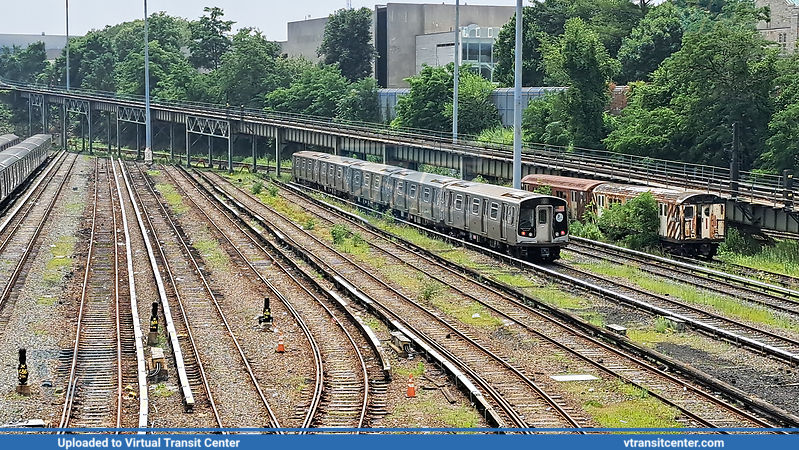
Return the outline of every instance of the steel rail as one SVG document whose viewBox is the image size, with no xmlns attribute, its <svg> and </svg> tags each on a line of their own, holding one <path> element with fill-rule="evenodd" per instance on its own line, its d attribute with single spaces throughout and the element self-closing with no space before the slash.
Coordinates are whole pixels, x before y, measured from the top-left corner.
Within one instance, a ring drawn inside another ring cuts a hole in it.
<svg viewBox="0 0 799 450">
<path fill-rule="evenodd" d="M 287 298 L 278 290 L 276 286 L 261 274 L 229 239 L 222 232 L 222 228 L 204 210 L 199 209 L 208 220 L 234 249 L 241 259 L 245 263 L 261 282 L 265 284 L 286 306 L 307 334 L 312 343 L 317 373 L 317 386 L 313 401 L 301 428 L 309 428 L 321 401 L 323 392 L 322 385 L 324 379 L 323 360 L 319 345 L 300 314 Z M 248 233 L 237 223 L 236 218 L 230 216 L 217 202 L 222 202 L 220 198 L 214 196 L 203 186 L 196 181 L 182 166 L 179 171 L 194 185 L 198 192 L 214 205 L 221 214 L 225 215 L 254 246 L 269 256 L 270 260 L 323 308 L 332 318 L 336 317 L 331 309 L 302 283 L 279 261 L 274 258 Z M 364 394 L 357 428 L 362 428 L 369 401 L 369 376 L 363 355 L 349 332 L 340 321 L 336 320 L 336 322 L 345 334 L 359 360 L 364 379 Z M 171 178 L 171 173 L 167 172 Z M 185 197 L 191 199 L 189 195 Z"/>
<path fill-rule="evenodd" d="M 204 288 L 210 297 L 220 317 L 244 364 L 248 374 L 258 394 L 268 413 L 273 428 L 280 428 L 278 420 L 270 406 L 245 353 L 228 322 L 226 317 L 205 275 L 190 250 L 188 245 L 181 236 L 171 216 L 157 197 L 150 184 L 145 180 L 145 184 L 150 194 L 155 198 L 162 213 L 167 222 L 177 237 L 180 244 L 197 274 Z M 143 178 L 144 175 L 139 165 L 135 165 Z M 141 203 L 140 195 L 137 189 L 136 194 Z M 172 283 L 177 283 L 173 278 Z"/>
</svg>

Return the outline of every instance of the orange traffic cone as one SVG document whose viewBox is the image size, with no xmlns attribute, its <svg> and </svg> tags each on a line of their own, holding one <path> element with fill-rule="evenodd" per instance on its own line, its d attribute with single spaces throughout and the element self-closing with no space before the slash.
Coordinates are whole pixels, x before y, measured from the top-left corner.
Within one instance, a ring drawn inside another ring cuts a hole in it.
<svg viewBox="0 0 799 450">
<path fill-rule="evenodd" d="M 280 353 L 284 353 L 285 351 L 284 343 L 283 338 L 283 334 L 281 330 L 279 333 L 279 335 L 278 346 L 276 352 Z"/>
<path fill-rule="evenodd" d="M 413 380 L 413 375 L 411 374 L 410 373 L 409 378 L 407 392 L 406 396 L 410 398 L 415 397 L 416 397 L 416 391 L 415 386 Z"/>
</svg>

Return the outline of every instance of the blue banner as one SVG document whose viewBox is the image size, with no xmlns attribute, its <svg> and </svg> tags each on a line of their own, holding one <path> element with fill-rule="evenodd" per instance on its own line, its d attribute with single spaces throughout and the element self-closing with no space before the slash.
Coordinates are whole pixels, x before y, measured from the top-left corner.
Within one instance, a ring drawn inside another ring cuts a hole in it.
<svg viewBox="0 0 799 450">
<path fill-rule="evenodd" d="M 135 434 L 135 430 L 121 430 L 121 435 L 111 432 L 99 433 L 95 430 L 85 430 L 86 434 L 54 434 L 58 431 L 34 431 L 30 429 L 3 429 L 0 435 L 0 448 L 31 450 L 170 449 L 230 449 L 261 450 L 267 447 L 272 449 L 309 450 L 313 449 L 336 450 L 368 449 L 373 450 L 414 450 L 422 448 L 456 448 L 460 450 L 491 450 L 500 447 L 519 449 L 539 448 L 563 450 L 600 450 L 697 448 L 702 449 L 748 450 L 758 447 L 771 450 L 799 448 L 799 429 L 762 430 L 763 434 L 753 434 L 751 429 L 724 429 L 725 434 L 718 434 L 718 430 L 699 430 L 679 434 L 646 434 L 628 430 L 594 429 L 585 431 L 591 433 L 586 435 L 564 434 L 575 430 L 552 430 L 550 434 L 539 434 L 544 430 L 536 429 L 536 434 L 507 434 L 524 430 L 503 430 L 504 434 L 494 434 L 495 430 L 453 429 L 371 429 L 372 434 L 351 434 L 352 430 L 326 430 L 318 434 L 292 434 L 309 430 L 279 430 L 279 434 L 252 434 L 270 430 L 243 429 L 239 430 L 224 429 L 225 434 L 210 433 L 206 430 L 147 430 L 148 434 Z M 668 433 L 674 430 L 657 430 Z M 794 434 L 773 434 L 782 432 Z"/>
</svg>

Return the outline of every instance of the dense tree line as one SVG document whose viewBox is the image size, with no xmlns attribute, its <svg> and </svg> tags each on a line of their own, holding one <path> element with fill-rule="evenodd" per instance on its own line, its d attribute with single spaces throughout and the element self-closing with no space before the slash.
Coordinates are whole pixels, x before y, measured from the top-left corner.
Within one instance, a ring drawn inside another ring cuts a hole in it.
<svg viewBox="0 0 799 450">
<path fill-rule="evenodd" d="M 774 172 L 799 166 L 799 84 L 797 56 L 780 55 L 776 46 L 762 39 L 754 27 L 759 20 L 768 20 L 769 10 L 757 8 L 752 0 L 669 0 L 654 6 L 650 0 L 547 0 L 532 2 L 523 9 L 523 85 L 528 86 L 562 86 L 568 89 L 531 103 L 523 115 L 524 141 L 554 146 L 589 148 L 715 165 L 728 164 L 733 122 L 739 125 L 743 168 Z M 190 100 L 326 117 L 332 120 L 379 121 L 376 80 L 371 75 L 375 54 L 371 33 L 371 10 L 340 10 L 330 16 L 318 54 L 323 60 L 319 63 L 280 54 L 280 47 L 255 28 L 235 29 L 220 8 L 210 7 L 194 22 L 157 12 L 149 18 L 151 92 L 156 99 Z M 73 87 L 140 95 L 144 93 L 143 21 L 139 20 L 98 29 L 70 41 L 70 81 Z M 427 67 L 408 80 L 411 92 L 400 100 L 392 126 L 420 128 L 448 134 L 452 127 L 452 65 L 445 67 Z M 496 109 L 488 100 L 494 85 L 463 66 L 459 102 L 459 134 L 508 143 L 512 134 L 501 127 Z M 52 64 L 46 62 L 43 44 L 0 50 L 0 77 L 64 86 L 66 78 L 66 52 Z M 513 85 L 515 16 L 501 29 L 495 47 L 494 79 L 501 86 Z M 628 105 L 618 117 L 607 114 L 611 88 L 621 83 L 630 86 Z"/>
</svg>

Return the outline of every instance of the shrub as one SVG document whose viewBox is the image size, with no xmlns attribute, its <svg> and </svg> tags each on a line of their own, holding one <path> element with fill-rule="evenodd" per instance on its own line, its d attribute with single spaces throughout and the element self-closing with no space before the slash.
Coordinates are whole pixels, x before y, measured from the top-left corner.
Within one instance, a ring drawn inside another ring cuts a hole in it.
<svg viewBox="0 0 799 450">
<path fill-rule="evenodd" d="M 345 243 L 346 239 L 351 235 L 351 231 L 344 225 L 340 224 L 335 224 L 331 230 L 331 234 L 334 244 L 339 245 Z"/>
<path fill-rule="evenodd" d="M 256 195 L 260 194 L 263 188 L 263 183 L 262 181 L 258 181 L 253 184 L 251 188 L 251 192 Z"/>
<path fill-rule="evenodd" d="M 597 223 L 600 230 L 611 240 L 618 241 L 634 249 L 643 249 L 656 246 L 659 241 L 658 231 L 659 225 L 657 210 L 657 203 L 652 193 L 646 192 L 630 200 L 623 204 L 619 203 L 611 204 L 609 208 L 604 210 Z"/>
<path fill-rule="evenodd" d="M 268 188 L 268 192 L 270 196 L 275 197 L 277 196 L 279 192 L 279 188 L 275 185 L 273 184 L 269 184 Z"/>
</svg>

